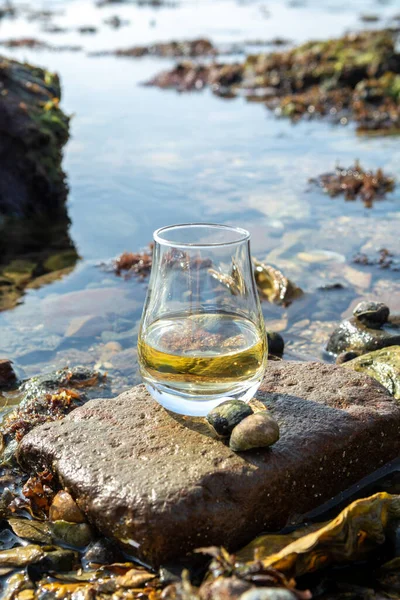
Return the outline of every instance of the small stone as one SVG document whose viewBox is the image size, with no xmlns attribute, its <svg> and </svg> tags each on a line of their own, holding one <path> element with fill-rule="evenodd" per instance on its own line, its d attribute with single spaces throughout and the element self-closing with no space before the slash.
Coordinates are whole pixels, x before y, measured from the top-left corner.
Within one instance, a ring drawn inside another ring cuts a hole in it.
<svg viewBox="0 0 400 600">
<path fill-rule="evenodd" d="M 348 352 L 343 352 L 337 356 L 336 360 L 336 364 L 342 364 L 351 360 L 352 360 L 360 355 L 357 352 L 353 351 L 346 351 Z"/>
<path fill-rule="evenodd" d="M 268 347 L 268 353 L 275 356 L 282 357 L 284 350 L 284 345 L 285 345 L 283 337 L 279 333 L 272 331 L 267 331 Z"/>
<path fill-rule="evenodd" d="M 265 411 L 250 415 L 242 421 L 233 429 L 230 440 L 229 447 L 236 452 L 257 448 L 268 447 L 272 445 L 279 440 L 279 424 Z"/>
<path fill-rule="evenodd" d="M 67 521 L 71 523 L 83 523 L 85 519 L 84 515 L 68 492 L 62 490 L 56 494 L 50 507 L 49 516 L 50 521 Z"/>
<path fill-rule="evenodd" d="M 111 564 L 116 561 L 119 557 L 119 553 L 114 543 L 104 538 L 91 543 L 83 557 L 84 563 L 91 564 L 98 564 L 102 565 Z"/>
<path fill-rule="evenodd" d="M 8 359 L 0 359 L 0 388 L 7 387 L 15 383 L 17 379 L 16 375 L 12 366 L 12 361 Z"/>
<path fill-rule="evenodd" d="M 357 305 L 353 311 L 353 315 L 360 321 L 365 324 L 370 326 L 380 326 L 384 324 L 388 321 L 390 312 L 389 307 L 383 303 L 363 301 Z"/>
<path fill-rule="evenodd" d="M 253 413 L 253 411 L 249 405 L 242 401 L 238 400 L 227 400 L 220 404 L 207 414 L 207 420 L 219 435 L 224 436 L 229 436 L 234 428 L 244 419 Z"/>
<path fill-rule="evenodd" d="M 65 544 L 74 548 L 85 548 L 92 540 L 92 531 L 87 523 L 72 523 L 62 520 L 59 520 L 52 522 L 51 527 L 52 534 L 55 540 L 56 541 Z"/>
</svg>

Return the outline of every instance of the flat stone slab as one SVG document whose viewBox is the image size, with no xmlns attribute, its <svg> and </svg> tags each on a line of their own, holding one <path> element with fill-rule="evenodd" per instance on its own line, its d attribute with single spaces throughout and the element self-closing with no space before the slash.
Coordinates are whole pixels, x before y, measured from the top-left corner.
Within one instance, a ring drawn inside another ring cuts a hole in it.
<svg viewBox="0 0 400 600">
<path fill-rule="evenodd" d="M 50 468 L 58 474 L 62 483 L 77 500 L 80 507 L 101 532 L 130 546 L 138 558 L 155 566 L 181 557 L 195 548 L 208 545 L 223 545 L 232 551 L 245 544 L 262 531 L 279 529 L 299 515 L 316 507 L 398 455 L 400 450 L 400 407 L 384 387 L 369 377 L 338 366 L 314 363 L 269 362 L 264 382 L 257 397 L 265 403 L 280 424 L 281 438 L 272 448 L 236 454 L 215 438 L 203 420 L 172 415 L 153 401 L 143 386 L 138 386 L 114 399 L 94 400 L 75 410 L 63 420 L 38 427 L 26 436 L 20 444 L 19 459 L 24 468 Z"/>
</svg>

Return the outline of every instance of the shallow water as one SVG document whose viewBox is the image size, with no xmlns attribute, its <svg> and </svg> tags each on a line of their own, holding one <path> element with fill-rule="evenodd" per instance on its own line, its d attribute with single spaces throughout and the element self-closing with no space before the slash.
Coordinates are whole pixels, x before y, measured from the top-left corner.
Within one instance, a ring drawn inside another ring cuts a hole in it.
<svg viewBox="0 0 400 600">
<path fill-rule="evenodd" d="M 337 161 L 348 167 L 357 157 L 365 167 L 382 167 L 393 176 L 400 178 L 400 141 L 398 137 L 358 137 L 351 126 L 335 126 L 319 121 L 294 124 L 277 118 L 262 105 L 215 97 L 208 91 L 183 95 L 139 85 L 175 62 L 168 59 L 137 59 L 87 56 L 87 51 L 120 48 L 148 42 L 206 36 L 221 44 L 252 39 L 289 38 L 296 42 L 344 34 L 346 30 L 366 28 L 359 18 L 360 13 L 378 13 L 381 19 L 375 26 L 388 24 L 398 8 L 395 2 L 343 2 L 339 1 L 291 3 L 274 1 L 186 0 L 173 7 L 152 8 L 133 5 L 117 5 L 101 8 L 86 0 L 42 2 L 34 8 L 59 7 L 61 13 L 52 22 L 71 29 L 63 34 L 43 33 L 40 23 L 22 17 L 0 21 L 0 39 L 29 36 L 55 44 L 81 44 L 85 50 L 77 53 L 5 49 L 4 54 L 45 66 L 60 73 L 63 89 L 62 108 L 74 115 L 64 161 L 70 188 L 68 207 L 71 223 L 71 236 L 82 259 L 71 274 L 61 280 L 27 292 L 20 307 L 0 314 L 0 354 L 12 358 L 26 376 L 70 364 L 93 364 L 109 372 L 115 392 L 139 381 L 136 359 L 137 326 L 145 294 L 145 283 L 132 279 L 125 281 L 98 266 L 125 250 L 135 251 L 148 244 L 156 227 L 177 222 L 208 221 L 235 224 L 248 228 L 252 235 L 252 254 L 281 269 L 308 293 L 287 308 L 262 303 L 267 327 L 283 333 L 289 351 L 323 359 L 322 349 L 334 325 L 363 297 L 387 301 L 393 311 L 400 311 L 400 272 L 353 264 L 352 257 L 359 251 L 375 256 L 382 246 L 399 255 L 400 188 L 369 210 L 361 203 L 329 198 L 308 184 L 308 178 L 333 169 Z M 102 21 L 115 13 L 131 23 L 115 31 Z M 98 25 L 98 33 L 82 35 L 73 30 L 82 25 Z M 327 283 L 342 283 L 344 288 L 325 292 L 317 289 Z"/>
</svg>

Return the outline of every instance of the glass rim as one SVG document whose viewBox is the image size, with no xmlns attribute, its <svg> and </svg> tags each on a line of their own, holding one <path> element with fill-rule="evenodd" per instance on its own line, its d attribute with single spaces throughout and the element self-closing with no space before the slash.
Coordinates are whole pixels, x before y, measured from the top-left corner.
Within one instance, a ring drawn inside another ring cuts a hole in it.
<svg viewBox="0 0 400 600">
<path fill-rule="evenodd" d="M 211 223 L 194 222 L 192 223 L 184 223 L 164 226 L 154 231 L 153 238 L 156 243 L 171 247 L 188 248 L 222 247 L 237 245 L 249 240 L 250 238 L 250 233 L 246 229 L 239 227 L 221 224 Z M 197 227 L 201 227 L 213 229 L 218 229 L 233 232 L 239 235 L 237 239 L 224 242 L 209 242 L 205 243 L 191 242 L 178 242 L 162 237 L 163 232 L 167 232 L 169 230 L 184 228 L 195 228 Z"/>
</svg>

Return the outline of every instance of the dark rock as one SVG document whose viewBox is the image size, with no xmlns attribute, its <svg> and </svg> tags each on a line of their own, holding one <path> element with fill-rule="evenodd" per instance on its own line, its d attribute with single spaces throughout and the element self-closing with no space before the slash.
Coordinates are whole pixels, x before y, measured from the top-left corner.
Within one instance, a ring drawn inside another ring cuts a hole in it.
<svg viewBox="0 0 400 600">
<path fill-rule="evenodd" d="M 338 354 L 349 351 L 353 351 L 361 354 L 394 345 L 400 345 L 400 316 L 392 316 L 389 321 L 379 328 L 375 326 L 371 327 L 361 322 L 358 318 L 354 317 L 343 321 L 332 333 L 328 342 L 326 349 L 333 354 Z"/>
<path fill-rule="evenodd" d="M 205 421 L 170 414 L 153 401 L 143 386 L 138 386 L 114 399 L 93 401 L 74 411 L 65 419 L 36 428 L 25 436 L 19 447 L 19 460 L 24 469 L 51 467 L 92 523 L 105 535 L 118 540 L 144 561 L 155 565 L 175 559 L 200 546 L 223 545 L 232 551 L 248 542 L 262 531 L 279 529 L 299 515 L 311 510 L 386 462 L 398 456 L 400 449 L 400 408 L 390 394 L 377 382 L 366 376 L 341 367 L 317 363 L 288 363 L 281 361 L 269 363 L 264 381 L 257 396 L 264 403 L 280 426 L 281 438 L 272 448 L 252 451 L 239 455 L 211 436 Z"/>
<path fill-rule="evenodd" d="M 268 353 L 275 356 L 281 357 L 284 352 L 284 347 L 285 345 L 283 337 L 279 333 L 271 331 L 267 331 L 268 349 Z"/>
<path fill-rule="evenodd" d="M 16 375 L 12 366 L 12 361 L 7 359 L 0 359 L 0 388 L 8 387 L 16 383 L 17 379 Z"/>
<path fill-rule="evenodd" d="M 360 355 L 356 352 L 352 351 L 346 351 L 348 352 L 343 352 L 337 356 L 336 360 L 336 364 L 342 364 L 354 359 Z"/>
<path fill-rule="evenodd" d="M 59 107 L 61 92 L 59 79 L 57 75 L 37 67 L 0 57 L 0 86 L 4 93 L 0 94 L 0 213 L 4 215 L 29 216 L 42 213 L 58 215 L 64 206 L 67 193 L 64 174 L 61 169 L 61 150 L 69 136 L 68 128 L 69 120 Z"/>
<path fill-rule="evenodd" d="M 219 435 L 224 436 L 229 436 L 234 428 L 244 419 L 253 413 L 252 408 L 244 402 L 239 400 L 232 400 L 228 399 L 227 401 L 223 402 L 208 413 L 207 418 L 208 421 Z"/>
<path fill-rule="evenodd" d="M 94 541 L 88 548 L 83 557 L 83 562 L 87 564 L 97 564 L 104 565 L 111 564 L 117 560 L 121 558 L 119 549 L 116 547 L 114 543 L 104 538 Z"/>
<path fill-rule="evenodd" d="M 383 303 L 376 302 L 362 301 L 357 305 L 353 311 L 353 315 L 360 321 L 364 324 L 370 327 L 374 327 L 378 328 L 387 322 L 389 318 L 390 310 L 388 306 Z"/>
</svg>

